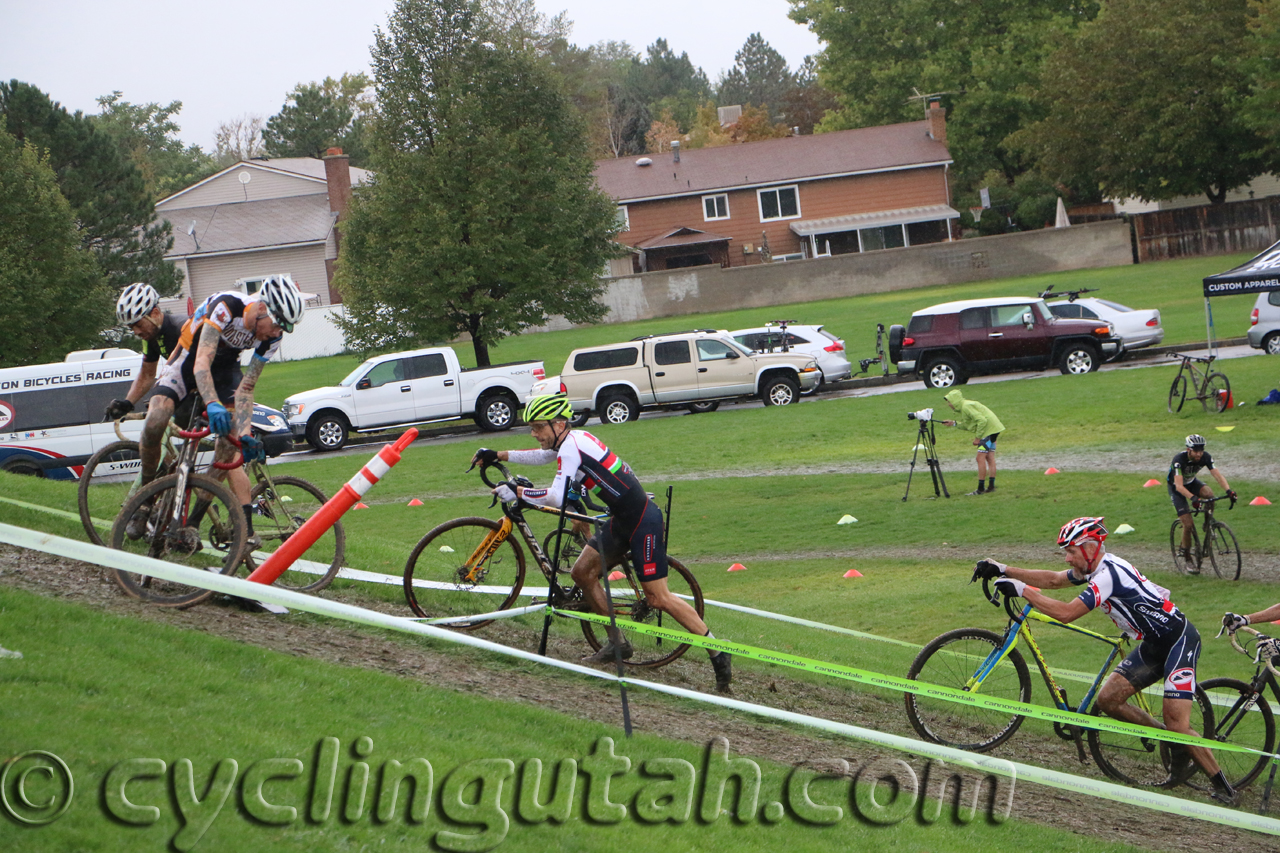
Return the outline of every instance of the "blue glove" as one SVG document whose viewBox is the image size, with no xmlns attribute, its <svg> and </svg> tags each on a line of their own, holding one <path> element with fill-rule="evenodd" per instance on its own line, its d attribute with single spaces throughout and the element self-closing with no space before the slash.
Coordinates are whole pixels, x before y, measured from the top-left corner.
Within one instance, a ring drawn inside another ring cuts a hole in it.
<svg viewBox="0 0 1280 853">
<path fill-rule="evenodd" d="M 224 405 L 216 401 L 208 404 L 206 409 L 209 426 L 212 432 L 220 436 L 227 436 L 231 430 L 231 418 Z"/>
<path fill-rule="evenodd" d="M 265 462 L 266 458 L 266 452 L 262 441 L 252 434 L 248 434 L 241 437 L 241 449 L 245 463 L 260 462 Z"/>
</svg>

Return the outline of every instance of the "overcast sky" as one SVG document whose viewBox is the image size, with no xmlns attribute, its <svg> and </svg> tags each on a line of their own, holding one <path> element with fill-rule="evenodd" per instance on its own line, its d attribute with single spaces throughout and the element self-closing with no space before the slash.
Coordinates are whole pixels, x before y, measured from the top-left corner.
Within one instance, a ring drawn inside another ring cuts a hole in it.
<svg viewBox="0 0 1280 853">
<path fill-rule="evenodd" d="M 212 151 L 215 128 L 223 121 L 249 113 L 268 117 L 279 110 L 295 84 L 367 69 L 374 30 L 384 25 L 395 0 L 265 0 L 191 4 L 160 0 L 0 0 L 0 80 L 18 79 L 36 86 L 71 110 L 97 113 L 96 97 L 121 89 L 125 100 L 136 103 L 182 101 L 181 139 Z M 752 32 L 758 32 L 795 67 L 820 46 L 813 34 L 786 18 L 790 5 L 784 0 L 536 0 L 539 9 L 550 16 L 565 10 L 574 24 L 571 41 L 583 47 L 604 40 L 625 41 L 640 52 L 657 38 L 665 38 L 676 53 L 685 52 L 713 81 L 734 63 L 734 55 Z"/>
</svg>

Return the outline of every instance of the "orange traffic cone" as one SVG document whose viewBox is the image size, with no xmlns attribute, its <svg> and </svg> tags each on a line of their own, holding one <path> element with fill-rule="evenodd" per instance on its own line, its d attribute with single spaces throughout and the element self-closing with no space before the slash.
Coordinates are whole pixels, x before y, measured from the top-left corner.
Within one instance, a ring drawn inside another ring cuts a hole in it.
<svg viewBox="0 0 1280 853">
<path fill-rule="evenodd" d="M 367 505 L 362 502 L 358 502 L 354 508 L 355 509 L 369 509 L 368 505 Z"/>
<path fill-rule="evenodd" d="M 625 574 L 619 570 L 615 570 L 609 574 L 608 579 L 609 581 L 614 582 L 625 579 Z"/>
<path fill-rule="evenodd" d="M 1258 496 L 1248 503 L 1253 506 L 1264 506 L 1271 505 L 1272 502 L 1262 496 Z"/>
</svg>

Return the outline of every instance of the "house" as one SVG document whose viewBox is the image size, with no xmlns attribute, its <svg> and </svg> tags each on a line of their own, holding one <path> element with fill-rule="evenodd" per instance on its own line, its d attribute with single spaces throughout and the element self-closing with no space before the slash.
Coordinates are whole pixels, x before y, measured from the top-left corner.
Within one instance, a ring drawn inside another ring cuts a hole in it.
<svg viewBox="0 0 1280 853">
<path fill-rule="evenodd" d="M 952 240 L 959 213 L 952 207 L 947 173 L 952 162 L 946 144 L 945 112 L 935 100 L 922 121 L 684 151 L 674 142 L 672 151 L 643 157 L 597 161 L 595 174 L 599 187 L 617 201 L 623 230 L 617 240 L 632 249 L 632 256 L 612 264 L 613 276 L 714 263 L 726 267 L 868 251 Z"/>
</svg>

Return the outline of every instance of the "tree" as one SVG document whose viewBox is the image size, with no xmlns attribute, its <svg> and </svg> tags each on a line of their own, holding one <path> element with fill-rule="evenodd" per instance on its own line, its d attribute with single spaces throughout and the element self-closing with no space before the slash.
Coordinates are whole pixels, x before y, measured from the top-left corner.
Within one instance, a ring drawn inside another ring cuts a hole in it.
<svg viewBox="0 0 1280 853">
<path fill-rule="evenodd" d="M 217 168 L 212 158 L 197 145 L 185 146 L 177 136 L 180 129 L 174 118 L 182 109 L 182 101 L 173 101 L 163 107 L 157 103 L 133 104 L 122 99 L 122 92 L 118 90 L 96 99 L 101 108 L 99 115 L 92 117 L 96 127 L 114 139 L 143 177 L 148 194 L 156 198 L 164 198 L 213 174 Z"/>
<path fill-rule="evenodd" d="M 664 109 L 670 109 L 682 131 L 686 131 L 694 124 L 698 105 L 710 97 L 710 86 L 704 72 L 692 64 L 686 51 L 676 55 L 665 40 L 660 38 L 647 48 L 645 59 L 633 61 L 625 83 L 625 94 L 646 105 L 651 115 L 660 115 Z"/>
<path fill-rule="evenodd" d="M 366 113 L 371 105 L 363 96 L 370 82 L 364 73 L 345 74 L 339 79 L 327 78 L 321 83 L 298 84 L 288 96 L 280 112 L 268 119 L 262 133 L 263 148 L 270 157 L 307 157 L 322 158 L 329 147 L 341 147 L 354 165 L 367 164 L 367 147 L 365 141 Z"/>
<path fill-rule="evenodd" d="M 370 183 L 357 189 L 342 227 L 342 247 L 335 284 L 345 296 L 347 341 L 363 350 L 440 342 L 470 334 L 478 365 L 488 365 L 491 345 L 560 314 L 575 324 L 601 319 L 605 310 L 596 300 L 603 288 L 598 279 L 607 259 L 616 255 L 616 205 L 596 187 L 581 123 L 546 65 L 530 51 L 511 48 L 492 38 L 474 3 L 463 0 L 399 0 L 385 30 L 376 31 L 372 60 L 379 106 L 373 137 L 379 171 Z"/>
<path fill-rule="evenodd" d="M 235 163 L 265 156 L 265 150 L 262 136 L 265 124 L 262 116 L 248 114 L 220 123 L 215 134 L 215 160 L 220 168 L 225 168 Z"/>
<path fill-rule="evenodd" d="M 660 153 L 671 150 L 671 141 L 680 140 L 682 135 L 679 128 L 676 124 L 670 109 L 665 109 L 659 118 L 653 121 L 645 137 L 646 149 L 649 153 Z"/>
<path fill-rule="evenodd" d="M 1249 4 L 1251 15 L 1247 20 L 1248 32 L 1241 66 L 1249 81 L 1249 90 L 1241 105 L 1241 121 L 1268 142 L 1267 152 L 1271 171 L 1280 170 L 1280 121 L 1276 120 L 1280 112 L 1280 66 L 1274 60 L 1280 50 L 1280 0 L 1252 0 Z"/>
<path fill-rule="evenodd" d="M 720 105 L 749 104 L 765 108 L 768 114 L 780 113 L 784 97 L 795 85 L 796 79 L 790 70 L 785 59 L 757 32 L 749 36 L 741 49 L 735 54 L 735 66 L 722 76 L 718 87 L 717 100 Z"/>
<path fill-rule="evenodd" d="M 794 75 L 795 85 L 783 94 L 780 106 L 783 123 L 788 127 L 798 127 L 801 135 L 813 134 L 815 125 L 824 120 L 827 113 L 838 108 L 839 104 L 834 94 L 821 85 L 818 79 L 817 56 L 808 56 Z"/>
<path fill-rule="evenodd" d="M 1154 200 L 1203 193 L 1211 203 L 1223 202 L 1226 192 L 1267 171 L 1264 142 L 1240 117 L 1249 82 L 1238 59 L 1246 52 L 1246 0 L 1168 0 L 1154 16 L 1150 5 L 1140 0 L 1111 0 L 1095 21 L 1080 28 L 1075 38 L 1050 56 L 1040 91 L 1050 106 L 1048 116 L 1017 137 L 1025 150 L 1037 152 L 1046 173 L 1061 179 L 1090 180 L 1109 197 Z"/>
<path fill-rule="evenodd" d="M 0 86 L 0 126 L 21 142 L 29 142 L 47 153 L 48 163 L 56 175 L 60 192 L 66 198 L 79 225 L 82 245 L 94 254 L 100 270 L 115 291 L 135 281 L 147 281 L 163 294 L 176 294 L 182 281 L 181 273 L 163 257 L 173 244 L 168 222 L 156 222 L 154 202 L 138 169 L 124 157 L 114 139 L 96 129 L 93 121 L 78 111 L 73 115 L 33 86 L 15 80 Z"/>
<path fill-rule="evenodd" d="M 783 137 L 790 135 L 790 130 L 786 126 L 771 121 L 767 109 L 749 104 L 744 106 L 738 121 L 726 128 L 732 143 L 743 143 Z"/>
<path fill-rule="evenodd" d="M 98 332 L 112 322 L 114 295 L 105 282 L 93 254 L 83 248 L 71 206 L 59 190 L 56 175 L 32 143 L 21 144 L 11 135 L 0 129 L 0 251 L 0 339 L 0 368 L 61 360 L 68 351 L 102 344 Z"/>
</svg>

